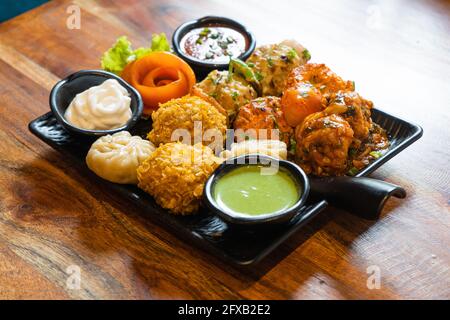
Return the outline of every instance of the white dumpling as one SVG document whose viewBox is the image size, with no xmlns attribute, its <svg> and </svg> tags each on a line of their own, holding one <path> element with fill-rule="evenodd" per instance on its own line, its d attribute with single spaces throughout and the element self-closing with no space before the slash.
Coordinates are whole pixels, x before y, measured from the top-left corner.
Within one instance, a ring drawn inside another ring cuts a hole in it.
<svg viewBox="0 0 450 320">
<path fill-rule="evenodd" d="M 145 140 L 138 136 L 133 136 L 127 131 L 121 131 L 112 135 L 108 135 L 101 137 L 93 143 L 86 157 L 86 162 L 88 167 L 99 176 L 106 180 L 117 183 L 126 184 L 137 184 L 137 168 L 144 160 L 148 158 L 155 149 L 154 145 L 150 141 Z"/>
<path fill-rule="evenodd" d="M 287 158 L 287 147 L 285 143 L 281 141 L 277 140 L 246 140 L 241 142 L 231 144 L 230 150 L 223 151 L 220 155 L 223 158 L 227 159 L 231 157 L 235 157 L 247 154 L 261 154 L 271 156 L 279 159 L 286 160 Z"/>
</svg>

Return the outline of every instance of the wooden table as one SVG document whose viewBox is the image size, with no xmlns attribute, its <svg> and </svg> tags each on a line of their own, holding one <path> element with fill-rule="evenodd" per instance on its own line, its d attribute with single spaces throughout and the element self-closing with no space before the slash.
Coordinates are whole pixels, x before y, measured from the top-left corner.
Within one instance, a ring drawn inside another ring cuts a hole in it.
<svg viewBox="0 0 450 320">
<path fill-rule="evenodd" d="M 70 298 L 93 299 L 140 298 L 146 299 L 177 298 L 233 298 L 269 299 L 450 298 L 450 128 L 450 3 L 442 1 L 384 1 L 379 3 L 359 1 L 234 1 L 154 0 L 100 1 L 76 0 L 72 1 L 54 1 L 0 25 L 0 297 L 9 299 L 22 298 Z M 345 78 L 355 80 L 358 91 L 375 102 L 378 107 L 422 125 L 425 133 L 422 139 L 382 167 L 372 176 L 406 187 L 408 194 L 405 200 L 389 199 L 380 221 L 365 221 L 338 210 L 328 209 L 308 226 L 306 233 L 297 234 L 259 266 L 247 271 L 237 270 L 180 240 L 101 187 L 65 158 L 30 134 L 27 128 L 28 122 L 49 110 L 48 101 L 49 90 L 57 80 L 80 69 L 98 68 L 100 55 L 121 35 L 126 34 L 137 46 L 148 43 L 151 33 L 165 31 L 169 36 L 181 22 L 209 14 L 226 15 L 244 22 L 255 34 L 260 44 L 295 37 L 310 50 L 314 61 L 324 62 Z M 73 3 L 81 8 L 81 29 L 66 28 L 67 8 Z M 372 268 L 380 268 L 381 288 L 369 289 L 366 283 Z M 81 273 L 80 288 L 68 284 L 68 274 L 78 267 Z"/>
</svg>

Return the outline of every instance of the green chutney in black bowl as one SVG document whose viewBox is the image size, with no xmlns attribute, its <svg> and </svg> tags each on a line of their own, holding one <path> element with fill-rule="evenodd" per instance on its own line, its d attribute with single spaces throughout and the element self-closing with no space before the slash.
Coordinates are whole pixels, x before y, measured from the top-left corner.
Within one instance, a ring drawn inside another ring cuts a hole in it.
<svg viewBox="0 0 450 320">
<path fill-rule="evenodd" d="M 229 159 L 216 169 L 212 176 L 207 180 L 204 190 L 204 202 L 210 210 L 229 223 L 247 225 L 255 225 L 281 223 L 288 221 L 294 216 L 304 204 L 309 193 L 309 181 L 302 169 L 293 163 L 263 155 L 253 154 Z"/>
</svg>

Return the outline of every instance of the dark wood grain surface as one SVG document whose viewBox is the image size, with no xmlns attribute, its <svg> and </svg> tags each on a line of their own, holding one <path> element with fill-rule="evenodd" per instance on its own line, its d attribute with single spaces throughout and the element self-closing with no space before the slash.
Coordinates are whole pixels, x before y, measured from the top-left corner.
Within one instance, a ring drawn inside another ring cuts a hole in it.
<svg viewBox="0 0 450 320">
<path fill-rule="evenodd" d="M 391 299 L 414 298 L 450 299 L 450 115 L 450 3 L 445 1 L 246 1 L 151 0 L 101 1 L 76 0 L 72 1 L 54 1 L 0 25 L 0 298 L 63 298 L 99 299 L 133 298 L 155 299 L 168 298 L 334 299 L 383 298 Z M 239 20 L 252 29 L 260 43 L 276 42 L 285 38 L 296 38 L 309 49 L 315 62 L 324 62 L 345 78 L 355 80 L 358 91 L 375 102 L 377 107 L 422 125 L 425 133 L 422 139 L 385 165 L 371 176 L 404 186 L 409 194 L 405 200 L 389 199 L 380 221 L 368 222 L 334 209 L 328 209 L 309 225 L 306 232 L 298 233 L 259 266 L 248 270 L 237 270 L 196 249 L 145 217 L 131 204 L 115 197 L 62 156 L 30 134 L 27 128 L 28 122 L 49 110 L 48 99 L 49 90 L 57 80 L 80 69 L 98 68 L 100 55 L 121 35 L 126 34 L 137 46 L 148 43 L 151 33 L 165 31 L 169 36 L 181 22 L 208 14 L 225 15 Z M 72 3 L 81 7 L 81 30 L 66 28 L 67 9 Z M 367 268 L 373 266 L 380 269 L 381 288 L 371 290 L 367 285 Z M 81 273 L 80 288 L 67 286 L 70 266 L 78 267 Z"/>
</svg>

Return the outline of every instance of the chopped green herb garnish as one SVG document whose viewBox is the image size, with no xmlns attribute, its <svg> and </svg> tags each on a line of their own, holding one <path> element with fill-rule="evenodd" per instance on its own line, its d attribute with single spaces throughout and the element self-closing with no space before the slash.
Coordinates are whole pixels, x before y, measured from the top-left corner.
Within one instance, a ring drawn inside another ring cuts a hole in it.
<svg viewBox="0 0 450 320">
<path fill-rule="evenodd" d="M 359 170 L 355 167 L 352 167 L 347 173 L 349 174 L 347 175 L 353 176 L 357 174 Z"/>
<path fill-rule="evenodd" d="M 212 39 L 216 39 L 219 38 L 219 33 L 214 33 L 210 35 L 211 40 Z"/>
<path fill-rule="evenodd" d="M 323 122 L 324 127 L 327 128 L 331 127 L 331 123 L 329 119 L 327 118 L 325 118 Z"/>
<path fill-rule="evenodd" d="M 237 101 L 235 100 L 239 97 L 239 93 L 237 91 L 233 91 L 231 95 L 234 102 L 235 101 Z"/>
<path fill-rule="evenodd" d="M 345 104 L 344 101 L 344 97 L 340 94 L 339 94 L 334 98 L 333 103 L 336 104 Z"/>
<path fill-rule="evenodd" d="M 206 27 L 207 28 L 202 29 L 202 31 L 198 34 L 203 37 L 204 37 L 208 35 L 211 31 L 210 29 Z"/>
<path fill-rule="evenodd" d="M 235 74 L 244 78 L 256 91 L 259 95 L 261 93 L 261 89 L 258 74 L 251 69 L 246 63 L 236 58 L 230 57 L 230 61 L 228 71 L 228 81 L 230 81 Z"/>
<path fill-rule="evenodd" d="M 209 75 L 208 75 L 207 79 L 213 83 L 215 85 L 219 84 L 218 83 L 218 80 L 217 79 L 212 77 Z"/>
<path fill-rule="evenodd" d="M 296 51 L 295 50 L 291 48 L 288 52 L 287 55 L 288 60 L 292 60 L 296 58 L 298 56 Z"/>
<path fill-rule="evenodd" d="M 382 153 L 378 151 L 373 151 L 369 153 L 373 158 L 377 159 L 381 157 L 382 155 Z"/>
<path fill-rule="evenodd" d="M 251 68 L 255 67 L 255 64 L 251 62 L 247 62 L 248 67 L 252 67 Z"/>
<path fill-rule="evenodd" d="M 291 137 L 290 138 L 290 145 L 289 150 L 288 152 L 293 155 L 296 153 L 296 148 L 297 144 L 295 139 Z"/>
<path fill-rule="evenodd" d="M 347 105 L 347 110 L 344 114 L 347 116 L 354 116 L 356 112 L 355 107 L 353 105 L 349 105 L 348 107 Z"/>
<path fill-rule="evenodd" d="M 311 55 L 309 51 L 306 49 L 304 49 L 302 53 L 303 59 L 307 61 L 309 61 L 311 59 Z"/>
<path fill-rule="evenodd" d="M 244 62 L 238 59 L 231 58 L 230 60 L 229 69 L 229 77 L 230 77 L 235 73 L 242 75 L 247 81 L 251 82 L 256 80 L 256 77 L 252 69 L 250 69 L 248 65 Z"/>
<path fill-rule="evenodd" d="M 219 47 L 223 49 L 227 49 L 228 47 L 228 43 L 225 41 L 218 41 L 218 43 Z"/>
<path fill-rule="evenodd" d="M 355 84 L 355 81 L 352 81 L 353 89 L 354 92 L 356 88 Z"/>
<path fill-rule="evenodd" d="M 356 155 L 357 151 L 358 150 L 354 148 L 350 148 L 349 151 L 349 156 L 353 157 L 354 156 Z"/>
<path fill-rule="evenodd" d="M 202 44 L 203 42 L 204 41 L 200 38 L 199 37 L 196 41 L 196 44 Z"/>
<path fill-rule="evenodd" d="M 212 97 L 215 99 L 217 99 L 218 96 L 216 92 L 214 92 L 210 94 L 208 95 Z"/>
<path fill-rule="evenodd" d="M 262 74 L 258 72 L 255 72 L 255 76 L 258 81 L 260 81 L 264 78 Z"/>
</svg>

